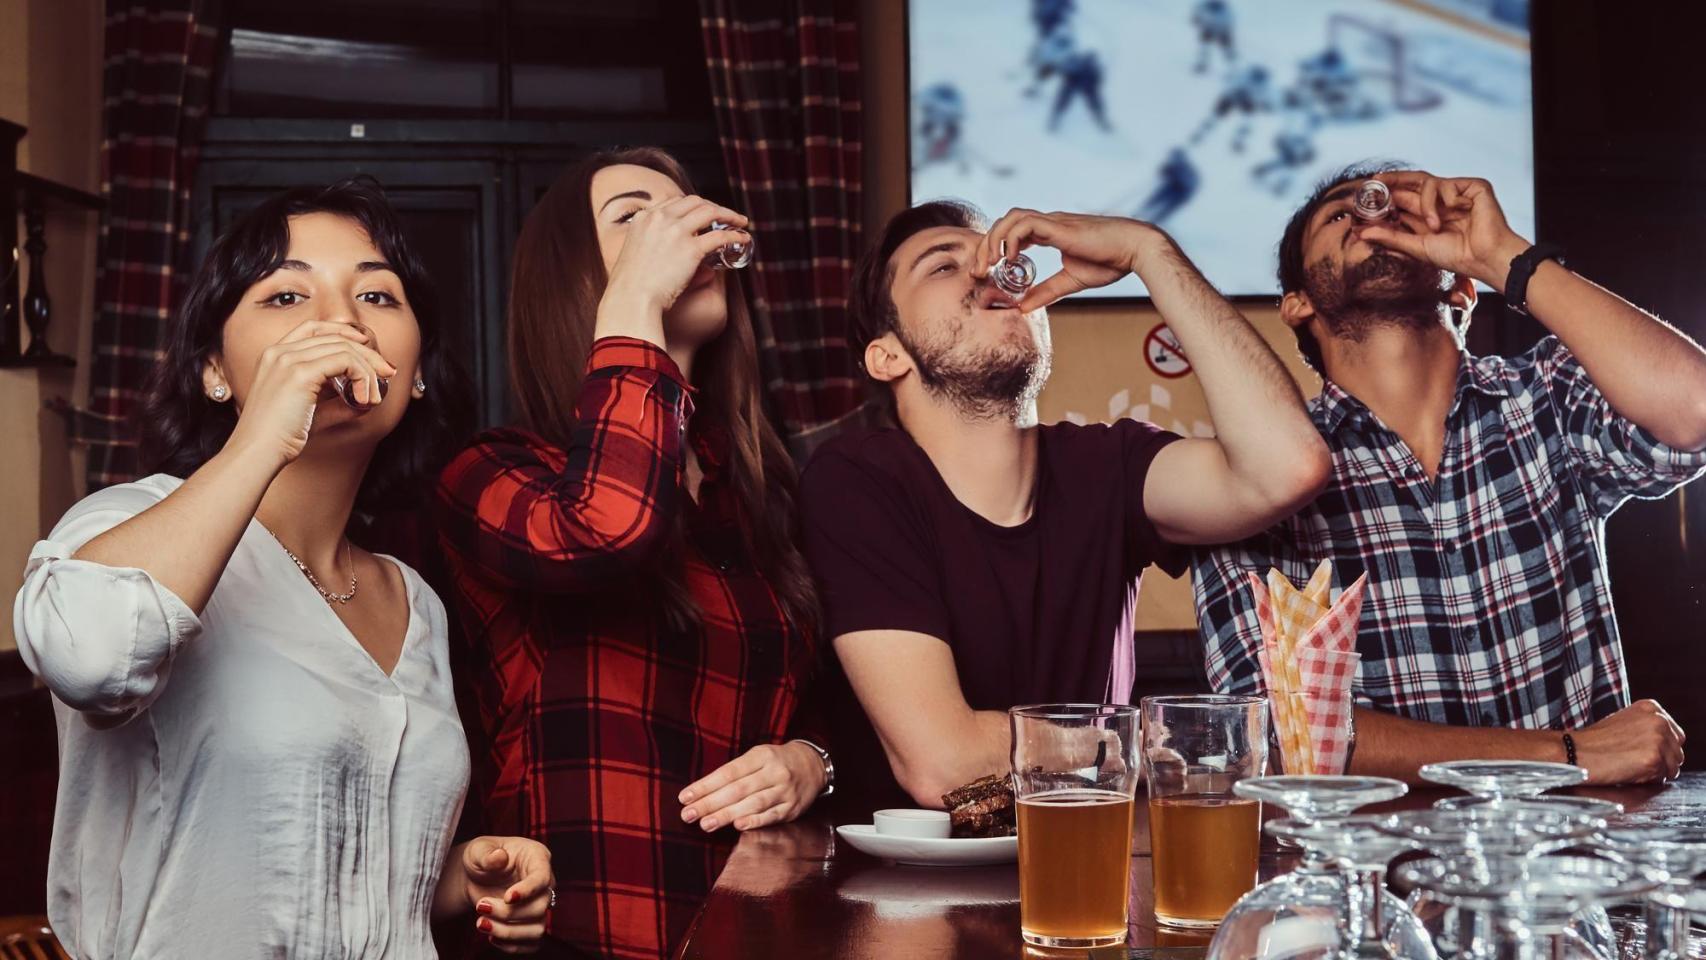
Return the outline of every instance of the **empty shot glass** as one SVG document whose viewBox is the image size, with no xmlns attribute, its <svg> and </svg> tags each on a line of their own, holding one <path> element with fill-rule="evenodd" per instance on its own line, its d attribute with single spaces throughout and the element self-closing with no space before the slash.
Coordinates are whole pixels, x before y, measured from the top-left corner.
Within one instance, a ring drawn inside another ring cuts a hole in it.
<svg viewBox="0 0 1706 960">
<path fill-rule="evenodd" d="M 1363 182 L 1357 190 L 1352 208 L 1353 214 L 1361 220 L 1374 221 L 1387 219 L 1393 213 L 1393 200 L 1391 192 L 1387 185 L 1378 180 L 1371 179 Z"/>
<path fill-rule="evenodd" d="M 755 244 L 749 240 L 745 241 L 734 241 L 723 245 L 705 258 L 705 265 L 715 270 L 732 270 L 745 268 L 753 260 Z M 719 221 L 713 221 L 706 232 L 731 230 L 736 228 Z"/>
<path fill-rule="evenodd" d="M 362 403 L 355 395 L 353 382 L 343 374 L 332 377 L 331 384 L 332 388 L 347 406 L 359 413 L 367 413 L 382 403 L 388 392 L 389 378 L 381 377 L 377 378 L 379 397 L 369 403 Z M 351 325 L 369 336 L 368 345 L 377 352 L 378 349 L 377 339 L 370 328 L 358 322 Z"/>
<path fill-rule="evenodd" d="M 990 267 L 989 278 L 1003 291 L 1015 297 L 1023 296 L 1033 283 L 1036 276 L 1036 268 L 1032 259 L 1021 253 L 1008 256 L 1007 243 L 1004 239 L 1000 245 L 1000 259 Z"/>
</svg>

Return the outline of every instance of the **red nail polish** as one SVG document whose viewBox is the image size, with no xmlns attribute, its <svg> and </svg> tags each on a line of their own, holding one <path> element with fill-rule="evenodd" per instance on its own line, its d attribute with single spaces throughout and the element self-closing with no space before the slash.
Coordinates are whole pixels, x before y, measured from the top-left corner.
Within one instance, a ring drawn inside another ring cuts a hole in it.
<svg viewBox="0 0 1706 960">
<path fill-rule="evenodd" d="M 489 901 L 481 900 L 476 906 L 477 912 L 483 915 L 489 914 L 493 912 L 493 906 Z"/>
<path fill-rule="evenodd" d="M 513 890 L 505 893 L 505 903 L 514 903 L 517 899 L 517 895 Z"/>
<path fill-rule="evenodd" d="M 491 933 L 495 927 L 489 918 L 483 917 L 477 923 L 478 929 L 487 933 Z"/>
</svg>

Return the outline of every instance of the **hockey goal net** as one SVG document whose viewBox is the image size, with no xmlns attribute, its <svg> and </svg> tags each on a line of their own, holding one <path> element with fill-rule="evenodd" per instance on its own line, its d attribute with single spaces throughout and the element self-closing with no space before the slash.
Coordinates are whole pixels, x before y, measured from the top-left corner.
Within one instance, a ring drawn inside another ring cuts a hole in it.
<svg viewBox="0 0 1706 960">
<path fill-rule="evenodd" d="M 1369 85 L 1370 90 L 1388 95 L 1394 108 L 1401 111 L 1421 111 L 1438 106 L 1442 99 L 1440 93 L 1421 82 L 1409 59 L 1406 39 L 1399 33 L 1354 15 L 1334 13 L 1328 22 L 1328 43 L 1330 48 L 1338 50 L 1352 72 Z"/>
</svg>

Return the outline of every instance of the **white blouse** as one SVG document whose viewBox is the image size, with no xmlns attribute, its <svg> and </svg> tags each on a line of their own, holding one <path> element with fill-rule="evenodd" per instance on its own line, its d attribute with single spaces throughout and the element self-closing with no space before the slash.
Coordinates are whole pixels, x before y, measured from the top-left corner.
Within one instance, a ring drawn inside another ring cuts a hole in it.
<svg viewBox="0 0 1706 960">
<path fill-rule="evenodd" d="M 469 756 L 452 696 L 445 608 L 417 573 L 395 559 L 407 585 L 409 620 L 400 661 L 387 677 L 258 521 L 251 521 L 200 618 L 145 572 L 69 559 L 84 543 L 163 499 L 182 481 L 160 475 L 100 491 L 78 503 L 32 551 L 13 613 L 21 655 L 55 695 L 60 771 L 48 880 L 49 920 L 71 955 L 81 958 L 186 957 L 433 958 L 429 910 L 468 782 Z"/>
</svg>

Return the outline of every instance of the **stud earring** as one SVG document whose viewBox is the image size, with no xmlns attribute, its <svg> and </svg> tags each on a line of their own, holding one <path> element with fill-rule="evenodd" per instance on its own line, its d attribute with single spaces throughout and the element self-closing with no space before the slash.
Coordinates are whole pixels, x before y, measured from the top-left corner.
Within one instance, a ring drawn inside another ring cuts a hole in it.
<svg viewBox="0 0 1706 960">
<path fill-rule="evenodd" d="M 427 387 L 424 381 L 421 377 L 417 376 L 414 381 L 413 385 L 415 392 L 419 395 L 423 395 L 427 392 Z"/>
<path fill-rule="evenodd" d="M 228 392 L 226 386 L 222 384 L 218 384 L 213 387 L 211 393 L 212 399 L 217 402 L 222 402 L 227 398 Z"/>
</svg>

